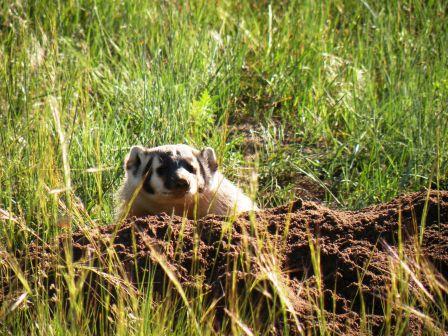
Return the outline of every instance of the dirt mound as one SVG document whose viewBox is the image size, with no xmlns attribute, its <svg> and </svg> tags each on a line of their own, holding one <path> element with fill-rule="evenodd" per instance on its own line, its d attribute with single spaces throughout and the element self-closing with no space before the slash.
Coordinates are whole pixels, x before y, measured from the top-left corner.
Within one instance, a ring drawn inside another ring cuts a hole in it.
<svg viewBox="0 0 448 336">
<path fill-rule="evenodd" d="M 278 278 L 271 270 L 281 269 L 281 282 L 286 284 L 286 294 L 280 301 L 286 305 L 291 304 L 299 317 L 300 328 L 311 330 L 318 324 L 318 314 L 314 302 L 320 303 L 330 330 L 337 333 L 358 334 L 361 327 L 361 315 L 370 323 L 374 335 L 387 329 L 387 323 L 384 319 L 385 302 L 391 290 L 391 268 L 398 260 L 418 258 L 428 260 L 440 276 L 440 282 L 448 273 L 448 191 L 425 191 L 399 197 L 388 203 L 356 211 L 343 211 L 330 209 L 318 203 L 299 201 L 289 205 L 258 212 L 252 220 L 246 215 L 240 216 L 231 225 L 223 217 L 209 216 L 196 222 L 163 214 L 130 220 L 120 225 L 101 227 L 89 232 L 77 232 L 72 236 L 74 260 L 86 260 L 93 250 L 104 251 L 109 242 L 125 266 L 129 277 L 134 283 L 140 283 L 149 270 L 155 270 L 154 290 L 161 290 L 167 286 L 167 268 L 175 275 L 189 294 L 206 291 L 212 297 L 220 297 L 219 305 L 224 310 L 228 305 L 228 291 L 236 285 L 242 291 L 247 289 L 246 284 L 262 276 L 271 285 L 252 292 L 251 299 L 259 303 L 261 316 L 265 307 L 273 304 L 274 287 Z M 412 321 L 407 326 L 409 334 L 421 334 L 426 322 L 411 314 L 407 317 Z M 414 287 L 423 286 L 429 291 L 429 284 L 418 282 L 410 275 L 410 294 Z M 421 249 L 416 251 L 413 242 L 421 238 Z M 397 249 L 398 241 L 403 241 L 404 250 Z M 60 237 L 60 244 L 69 237 Z M 320 267 L 315 265 L 320 257 Z"/>
</svg>

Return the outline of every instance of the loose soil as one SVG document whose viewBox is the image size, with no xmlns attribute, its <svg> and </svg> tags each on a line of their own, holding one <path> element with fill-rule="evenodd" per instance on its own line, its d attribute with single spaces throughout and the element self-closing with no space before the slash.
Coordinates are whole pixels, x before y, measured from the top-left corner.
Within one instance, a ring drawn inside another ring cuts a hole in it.
<svg viewBox="0 0 448 336">
<path fill-rule="evenodd" d="M 104 250 L 105 241 L 111 242 L 133 283 L 138 284 L 151 267 L 155 270 L 154 291 L 162 293 L 169 281 L 160 264 L 161 259 L 181 283 L 189 295 L 194 295 L 195 291 L 208 292 L 212 298 L 221 298 L 218 304 L 224 315 L 232 280 L 236 278 L 237 289 L 242 293 L 255 278 L 268 274 L 268 269 L 277 268 L 282 270 L 281 280 L 286 286 L 286 300 L 290 301 L 298 315 L 301 327 L 309 331 L 315 330 L 318 321 L 315 304 L 321 297 L 329 329 L 337 334 L 357 335 L 361 327 L 361 315 L 364 310 L 374 335 L 385 332 L 384 301 L 391 286 L 390 270 L 393 266 L 399 239 L 404 241 L 404 254 L 409 261 L 418 256 L 430 263 L 442 282 L 448 278 L 448 191 L 424 191 L 400 196 L 388 203 L 369 207 L 359 211 L 346 211 L 330 209 L 322 204 L 309 201 L 298 201 L 288 205 L 258 212 L 253 220 L 243 214 L 230 225 L 224 217 L 208 216 L 195 222 L 164 214 L 139 218 L 133 218 L 119 225 L 112 225 L 85 232 L 75 232 L 72 238 L 74 260 L 87 260 L 94 250 Z M 260 307 L 260 317 L 273 303 L 275 280 L 267 278 L 264 292 L 255 288 L 250 296 Z M 418 335 L 425 333 L 425 322 L 411 314 L 406 333 Z M 422 222 L 425 226 L 420 251 L 416 251 L 412 242 L 419 237 Z M 312 258 L 320 254 L 320 274 L 316 274 Z M 44 252 L 36 250 L 36 256 L 44 259 L 55 250 L 46 248 Z M 411 295 L 417 286 L 411 279 L 409 286 Z M 299 333 L 291 318 L 291 334 Z M 59 246 L 65 240 L 71 237 L 63 236 L 59 238 Z M 279 333 L 283 322 L 279 322 L 275 333 Z M 319 278 L 323 289 L 318 290 Z"/>
</svg>

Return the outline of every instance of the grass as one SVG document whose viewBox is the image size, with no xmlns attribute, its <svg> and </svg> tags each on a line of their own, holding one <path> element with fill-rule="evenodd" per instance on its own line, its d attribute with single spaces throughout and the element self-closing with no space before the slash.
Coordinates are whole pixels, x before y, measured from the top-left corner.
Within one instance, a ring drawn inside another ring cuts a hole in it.
<svg viewBox="0 0 448 336">
<path fill-rule="evenodd" d="M 113 215 L 113 195 L 123 175 L 122 162 L 132 144 L 150 145 L 185 142 L 200 147 L 208 145 L 217 149 L 222 170 L 233 180 L 250 181 L 254 169 L 258 175 L 257 199 L 263 207 L 280 205 L 294 197 L 304 178 L 323 191 L 324 201 L 352 210 L 390 199 L 397 194 L 431 185 L 446 189 L 448 176 L 448 65 L 447 4 L 443 1 L 392 1 L 387 3 L 367 1 L 287 1 L 277 2 L 187 1 L 37 1 L 13 0 L 0 3 L 0 206 L 2 210 L 0 232 L 1 250 L 10 253 L 25 249 L 33 241 L 48 242 L 67 227 L 86 229 L 111 222 Z M 123 331 L 146 334 L 198 332 L 187 311 L 182 311 L 174 325 L 171 312 L 147 300 L 120 307 L 136 307 L 134 323 L 123 318 Z M 34 299 L 33 313 L 8 314 L 6 329 L 19 332 L 25 324 L 34 334 L 73 334 L 88 332 L 87 317 L 78 310 L 71 323 L 79 322 L 80 330 L 67 329 L 67 322 L 60 314 L 50 315 L 47 298 Z M 232 317 L 232 329 L 244 333 L 244 324 L 237 315 Z M 257 144 L 257 153 L 248 157 L 248 140 Z M 133 330 L 128 323 L 141 326 Z M 237 132 L 238 127 L 252 132 Z"/>
</svg>

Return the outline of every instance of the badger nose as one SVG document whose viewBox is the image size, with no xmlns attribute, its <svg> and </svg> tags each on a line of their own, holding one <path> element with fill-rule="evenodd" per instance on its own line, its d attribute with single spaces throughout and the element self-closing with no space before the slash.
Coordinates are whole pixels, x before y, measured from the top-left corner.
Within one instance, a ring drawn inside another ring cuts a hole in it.
<svg viewBox="0 0 448 336">
<path fill-rule="evenodd" d="M 187 191 L 189 188 L 189 182 L 185 179 L 180 178 L 176 180 L 174 184 L 175 189 L 180 190 Z"/>
</svg>

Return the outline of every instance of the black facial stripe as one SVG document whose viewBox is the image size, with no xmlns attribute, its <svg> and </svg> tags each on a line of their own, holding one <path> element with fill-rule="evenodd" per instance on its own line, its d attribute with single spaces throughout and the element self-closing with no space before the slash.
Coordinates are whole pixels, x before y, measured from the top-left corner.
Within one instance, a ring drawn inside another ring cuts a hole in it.
<svg viewBox="0 0 448 336">
<path fill-rule="evenodd" d="M 196 169 L 195 168 L 189 161 L 183 159 L 178 161 L 178 166 L 183 168 L 189 172 L 189 173 L 194 174 L 196 173 Z"/>
<path fill-rule="evenodd" d="M 161 161 L 161 165 L 156 170 L 158 175 L 163 179 L 169 176 L 173 175 L 173 174 L 176 169 L 177 168 L 175 163 L 172 158 L 168 155 L 164 153 L 163 154 L 159 154 L 159 157 Z"/>
<path fill-rule="evenodd" d="M 142 187 L 146 192 L 150 194 L 154 194 L 155 193 L 150 183 L 152 175 L 152 167 L 153 157 L 150 157 L 150 158 L 143 172 L 143 179 L 144 177 L 143 187 Z"/>
<path fill-rule="evenodd" d="M 167 189 L 171 189 L 174 184 L 173 178 L 178 167 L 176 162 L 173 159 L 173 154 L 164 152 L 157 152 L 156 155 L 160 158 L 161 164 L 156 170 L 157 175 L 161 178 L 164 184 Z"/>
</svg>

